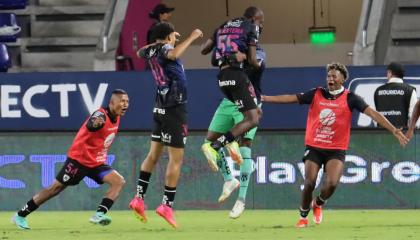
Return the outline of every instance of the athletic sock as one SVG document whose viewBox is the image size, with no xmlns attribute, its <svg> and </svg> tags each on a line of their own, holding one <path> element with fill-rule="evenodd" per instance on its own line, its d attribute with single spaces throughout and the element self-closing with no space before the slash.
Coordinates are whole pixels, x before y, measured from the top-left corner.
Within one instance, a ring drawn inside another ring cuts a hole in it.
<svg viewBox="0 0 420 240">
<path fill-rule="evenodd" d="M 163 204 L 172 208 L 176 192 L 176 187 L 169 187 L 165 185 L 164 193 L 162 203 Z"/>
<path fill-rule="evenodd" d="M 315 204 L 318 206 L 321 206 L 325 204 L 327 200 L 322 199 L 320 196 L 317 196 L 315 200 Z"/>
<path fill-rule="evenodd" d="M 35 204 L 35 203 L 32 197 L 22 209 L 17 212 L 18 216 L 22 217 L 26 217 L 28 215 L 32 212 L 36 210 L 39 206 Z"/>
<path fill-rule="evenodd" d="M 307 217 L 309 213 L 310 209 L 305 210 L 301 208 L 299 208 L 299 210 L 301 218 L 307 218 Z"/>
<path fill-rule="evenodd" d="M 105 214 L 109 211 L 112 206 L 114 202 L 112 199 L 107 198 L 103 198 L 101 203 L 100 204 L 97 209 L 97 212 L 101 212 Z"/>
<path fill-rule="evenodd" d="M 251 158 L 251 149 L 248 147 L 240 147 L 240 152 L 242 156 L 244 161 L 243 162 L 240 166 L 240 185 L 239 194 L 238 198 L 244 201 L 245 203 L 245 200 L 249 183 L 250 178 L 253 171 L 253 161 Z"/>
<path fill-rule="evenodd" d="M 150 180 L 151 174 L 151 173 L 143 171 L 140 171 L 139 176 L 137 187 L 137 194 L 136 194 L 138 198 L 144 199 L 147 189 Z"/>
<path fill-rule="evenodd" d="M 221 136 L 215 141 L 211 143 L 211 147 L 218 151 L 219 149 L 223 147 L 227 144 L 231 142 L 235 141 L 235 138 L 230 131 Z"/>
<path fill-rule="evenodd" d="M 222 147 L 219 151 L 219 154 L 221 158 L 217 162 L 217 164 L 219 168 L 219 170 L 222 174 L 223 178 L 226 183 L 226 181 L 230 181 L 233 179 L 231 171 L 229 166 L 226 160 L 225 152 L 224 151 Z"/>
</svg>

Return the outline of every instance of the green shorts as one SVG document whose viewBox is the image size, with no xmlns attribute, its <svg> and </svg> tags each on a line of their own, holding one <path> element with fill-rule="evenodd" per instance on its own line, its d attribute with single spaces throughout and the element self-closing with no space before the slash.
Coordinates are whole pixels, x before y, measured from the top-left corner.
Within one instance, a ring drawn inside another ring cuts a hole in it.
<svg viewBox="0 0 420 240">
<path fill-rule="evenodd" d="M 218 107 L 213 117 L 208 130 L 214 132 L 221 133 L 225 133 L 229 131 L 233 126 L 240 122 L 244 119 L 243 115 L 238 109 L 236 105 L 232 102 L 225 98 L 224 98 Z M 244 138 L 253 140 L 254 138 L 258 127 L 256 127 L 245 133 Z"/>
</svg>

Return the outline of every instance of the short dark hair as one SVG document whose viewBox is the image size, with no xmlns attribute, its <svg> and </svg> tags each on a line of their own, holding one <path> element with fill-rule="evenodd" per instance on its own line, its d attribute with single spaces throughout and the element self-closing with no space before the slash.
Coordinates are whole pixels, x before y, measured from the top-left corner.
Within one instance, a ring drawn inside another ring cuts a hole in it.
<svg viewBox="0 0 420 240">
<path fill-rule="evenodd" d="M 349 75 L 348 71 L 345 65 L 338 62 L 333 62 L 329 64 L 328 64 L 326 68 L 327 72 L 327 73 L 331 70 L 336 70 L 340 72 L 343 76 L 344 77 L 344 81 L 348 79 Z"/>
<path fill-rule="evenodd" d="M 116 89 L 112 91 L 112 94 L 127 95 L 127 92 L 125 90 L 121 89 Z"/>
<path fill-rule="evenodd" d="M 247 8 L 244 12 L 243 16 L 248 19 L 250 19 L 256 16 L 260 11 L 261 13 L 261 9 L 258 9 L 260 8 L 253 6 L 251 6 Z"/>
<path fill-rule="evenodd" d="M 151 38 L 152 42 L 155 42 L 157 40 L 165 40 L 171 33 L 175 31 L 174 28 L 174 27 L 171 23 L 163 22 L 162 23 L 158 23 L 152 28 L 151 33 Z"/>
<path fill-rule="evenodd" d="M 392 62 L 387 66 L 387 70 L 391 72 L 393 76 L 395 76 L 399 78 L 403 78 L 404 76 L 405 71 L 403 65 L 399 63 L 393 62 Z"/>
</svg>

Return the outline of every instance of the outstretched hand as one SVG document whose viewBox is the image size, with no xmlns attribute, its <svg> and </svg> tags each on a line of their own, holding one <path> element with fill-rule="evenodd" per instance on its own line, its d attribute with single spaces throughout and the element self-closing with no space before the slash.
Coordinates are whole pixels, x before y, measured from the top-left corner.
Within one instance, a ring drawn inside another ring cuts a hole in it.
<svg viewBox="0 0 420 240">
<path fill-rule="evenodd" d="M 201 30 L 200 29 L 196 29 L 191 32 L 191 38 L 192 36 L 195 40 L 196 39 L 200 37 L 203 37 L 203 34 Z"/>
</svg>

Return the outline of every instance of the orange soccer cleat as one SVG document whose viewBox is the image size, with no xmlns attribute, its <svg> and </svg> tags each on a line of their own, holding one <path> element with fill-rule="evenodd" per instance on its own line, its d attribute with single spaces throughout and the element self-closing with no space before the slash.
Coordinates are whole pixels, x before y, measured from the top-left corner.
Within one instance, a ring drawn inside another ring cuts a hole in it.
<svg viewBox="0 0 420 240">
<path fill-rule="evenodd" d="M 295 226 L 297 227 L 295 228 L 304 228 L 309 226 L 309 222 L 307 218 L 300 218 L 300 219 Z"/>
<path fill-rule="evenodd" d="M 316 224 L 320 224 L 321 223 L 323 219 L 322 206 L 318 206 L 315 201 L 314 199 L 312 202 L 313 216 L 313 220 Z"/>
</svg>

